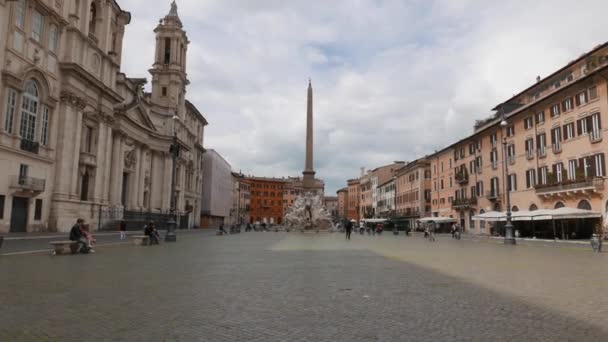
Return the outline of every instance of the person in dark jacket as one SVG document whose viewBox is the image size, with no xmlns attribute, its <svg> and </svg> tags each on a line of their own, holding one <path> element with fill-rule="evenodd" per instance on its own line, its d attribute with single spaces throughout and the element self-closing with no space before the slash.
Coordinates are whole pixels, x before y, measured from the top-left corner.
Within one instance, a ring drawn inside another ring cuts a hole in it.
<svg viewBox="0 0 608 342">
<path fill-rule="evenodd" d="M 69 239 L 78 243 L 77 252 L 85 254 L 89 252 L 88 242 L 86 238 L 83 234 L 82 227 L 83 229 L 84 220 L 79 218 L 76 223 L 71 229 Z"/>
<path fill-rule="evenodd" d="M 150 245 L 155 244 L 159 244 L 160 238 L 159 234 L 155 227 L 154 221 L 150 221 L 149 224 L 144 227 L 144 234 L 149 237 L 150 241 Z"/>
<path fill-rule="evenodd" d="M 350 240 L 351 236 L 352 228 L 353 230 L 353 225 L 351 221 L 349 220 L 348 220 L 344 223 L 346 234 L 346 239 L 349 240 Z"/>
</svg>

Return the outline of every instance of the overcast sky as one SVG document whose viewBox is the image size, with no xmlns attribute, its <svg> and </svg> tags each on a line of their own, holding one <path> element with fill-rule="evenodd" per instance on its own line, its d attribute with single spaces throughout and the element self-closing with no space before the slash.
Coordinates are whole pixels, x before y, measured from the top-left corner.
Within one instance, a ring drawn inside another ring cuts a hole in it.
<svg viewBox="0 0 608 342">
<path fill-rule="evenodd" d="M 608 1 L 528 0 L 524 1 L 458 0 L 343 0 L 178 0 L 179 14 L 191 42 L 188 53 L 188 74 L 191 82 L 187 95 L 209 121 L 205 134 L 205 147 L 215 149 L 229 161 L 235 171 L 262 176 L 298 176 L 304 168 L 307 78 L 312 78 L 315 98 L 315 167 L 318 177 L 326 181 L 326 193 L 331 194 L 344 185 L 347 178 L 358 177 L 360 167 L 373 168 L 398 160 L 414 160 L 471 133 L 474 120 L 488 116 L 495 105 L 533 83 L 537 75 L 544 77 L 595 46 L 608 40 L 608 26 L 604 17 L 608 10 Z M 118 0 L 123 9 L 131 12 L 133 19 L 126 31 L 122 69 L 131 77 L 148 77 L 154 54 L 154 28 L 170 7 L 170 0 Z"/>
</svg>

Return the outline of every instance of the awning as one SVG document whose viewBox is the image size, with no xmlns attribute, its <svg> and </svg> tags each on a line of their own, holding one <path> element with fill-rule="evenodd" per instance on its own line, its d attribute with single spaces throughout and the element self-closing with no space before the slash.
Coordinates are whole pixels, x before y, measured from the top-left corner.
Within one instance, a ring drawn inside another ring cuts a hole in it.
<svg viewBox="0 0 608 342">
<path fill-rule="evenodd" d="M 363 219 L 360 221 L 364 222 L 373 223 L 382 223 L 388 221 L 387 219 Z"/>
<path fill-rule="evenodd" d="M 546 220 L 567 219 L 590 218 L 597 218 L 603 216 L 599 213 L 582 209 L 564 207 L 557 209 L 541 209 L 533 211 L 522 211 L 512 212 L 512 221 L 537 221 Z M 477 215 L 473 217 L 473 220 L 478 221 L 507 221 L 507 216 L 505 212 L 490 211 L 483 214 Z"/>
<path fill-rule="evenodd" d="M 426 217 L 424 218 L 419 219 L 416 221 L 423 223 L 431 222 L 440 223 L 454 223 L 458 221 L 454 218 L 446 217 Z"/>
</svg>

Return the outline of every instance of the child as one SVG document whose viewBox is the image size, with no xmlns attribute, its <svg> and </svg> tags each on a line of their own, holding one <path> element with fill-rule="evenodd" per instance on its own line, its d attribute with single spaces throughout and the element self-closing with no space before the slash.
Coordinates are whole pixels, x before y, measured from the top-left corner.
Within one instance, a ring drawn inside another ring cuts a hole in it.
<svg viewBox="0 0 608 342">
<path fill-rule="evenodd" d="M 126 237 L 126 221 L 122 220 L 121 220 L 119 224 L 120 238 L 120 240 L 124 240 Z"/>
<path fill-rule="evenodd" d="M 82 235 L 84 236 L 88 243 L 88 247 L 90 248 L 90 252 L 94 252 L 93 247 L 96 242 L 96 240 L 92 235 L 89 230 L 89 224 L 85 224 L 83 225 L 82 226 Z"/>
</svg>

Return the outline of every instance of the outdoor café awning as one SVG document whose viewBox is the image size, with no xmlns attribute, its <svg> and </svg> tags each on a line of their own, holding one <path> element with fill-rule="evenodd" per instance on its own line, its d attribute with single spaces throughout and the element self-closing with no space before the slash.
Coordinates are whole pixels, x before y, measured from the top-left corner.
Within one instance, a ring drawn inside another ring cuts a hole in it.
<svg viewBox="0 0 608 342">
<path fill-rule="evenodd" d="M 568 219 L 591 218 L 601 217 L 601 213 L 591 211 L 582 209 L 564 207 L 557 209 L 541 209 L 533 211 L 522 211 L 512 212 L 512 221 L 536 221 L 547 220 Z M 483 214 L 477 215 L 473 217 L 473 220 L 478 221 L 506 221 L 507 217 L 505 212 L 490 211 Z"/>
<path fill-rule="evenodd" d="M 360 221 L 371 223 L 382 223 L 387 221 L 387 219 L 363 219 Z"/>
<path fill-rule="evenodd" d="M 434 222 L 439 224 L 440 223 L 453 223 L 458 221 L 454 218 L 446 217 L 426 217 L 417 220 L 418 222 L 423 223 Z"/>
</svg>

